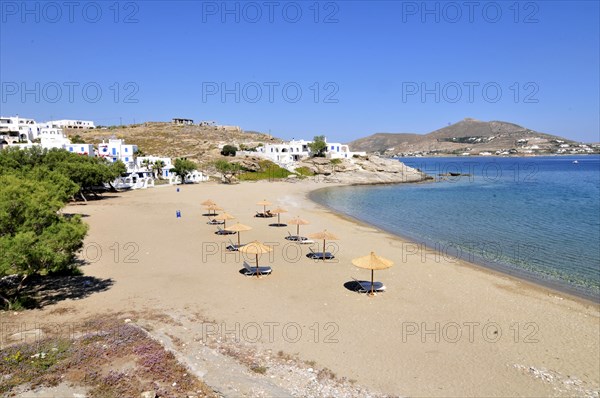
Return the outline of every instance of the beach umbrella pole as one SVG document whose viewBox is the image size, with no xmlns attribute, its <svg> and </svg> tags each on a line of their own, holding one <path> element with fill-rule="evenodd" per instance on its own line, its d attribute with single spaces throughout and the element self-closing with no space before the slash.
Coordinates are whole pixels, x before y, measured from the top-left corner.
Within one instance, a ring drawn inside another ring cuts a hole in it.
<svg viewBox="0 0 600 398">
<path fill-rule="evenodd" d="M 374 296 L 374 271 L 372 268 L 371 273 L 371 291 L 370 296 Z"/>
<path fill-rule="evenodd" d="M 323 261 L 325 261 L 325 255 L 326 245 L 326 241 L 324 238 L 323 247 L 323 254 L 322 252 L 323 256 Z"/>
<path fill-rule="evenodd" d="M 300 236 L 299 233 L 299 223 L 297 226 L 297 236 L 299 237 Z"/>
<path fill-rule="evenodd" d="M 240 243 L 240 231 L 237 232 L 238 238 L 238 250 L 241 244 Z"/>
<path fill-rule="evenodd" d="M 258 279 L 259 277 L 259 269 L 258 258 L 258 254 L 256 254 L 256 273 Z"/>
</svg>

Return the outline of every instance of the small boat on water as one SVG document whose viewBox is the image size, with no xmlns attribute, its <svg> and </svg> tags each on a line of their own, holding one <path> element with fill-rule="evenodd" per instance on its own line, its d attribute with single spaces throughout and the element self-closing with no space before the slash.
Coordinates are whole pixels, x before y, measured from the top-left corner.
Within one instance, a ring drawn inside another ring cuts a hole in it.
<svg viewBox="0 0 600 398">
<path fill-rule="evenodd" d="M 580 163 L 577 161 L 579 160 L 575 160 L 571 163 L 576 164 Z"/>
</svg>

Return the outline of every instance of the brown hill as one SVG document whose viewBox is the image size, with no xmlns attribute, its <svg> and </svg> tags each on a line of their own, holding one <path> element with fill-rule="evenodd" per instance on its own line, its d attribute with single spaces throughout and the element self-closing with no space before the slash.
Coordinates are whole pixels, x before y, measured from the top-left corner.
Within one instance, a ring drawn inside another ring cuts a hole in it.
<svg viewBox="0 0 600 398">
<path fill-rule="evenodd" d="M 65 130 L 72 140 L 75 135 L 79 135 L 87 143 L 97 144 L 110 138 L 124 139 L 127 143 L 136 144 L 145 154 L 175 158 L 176 157 L 186 157 L 201 163 L 211 160 L 219 156 L 219 147 L 226 144 L 232 144 L 238 147 L 242 144 L 250 147 L 267 142 L 279 142 L 280 140 L 269 135 L 255 132 L 245 132 L 237 129 L 208 126 L 185 126 L 162 122 L 148 122 L 141 124 L 89 130 Z"/>
<path fill-rule="evenodd" d="M 574 144 L 574 141 L 564 138 L 539 132 L 511 123 L 499 121 L 485 122 L 467 118 L 459 122 L 424 135 L 414 134 L 401 134 L 379 133 L 350 142 L 351 150 L 395 154 L 424 153 L 440 153 L 453 154 L 467 152 L 475 154 L 481 152 L 512 151 L 523 152 L 555 152 L 561 143 Z"/>
</svg>

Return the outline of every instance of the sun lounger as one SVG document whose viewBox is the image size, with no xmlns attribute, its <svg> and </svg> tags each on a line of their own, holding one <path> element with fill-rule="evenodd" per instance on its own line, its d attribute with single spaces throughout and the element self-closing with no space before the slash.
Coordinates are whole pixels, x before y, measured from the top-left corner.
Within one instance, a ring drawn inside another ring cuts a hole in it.
<svg viewBox="0 0 600 398">
<path fill-rule="evenodd" d="M 256 213 L 255 217 L 264 218 L 271 218 L 276 216 L 276 215 L 272 213 L 268 210 L 266 212 L 262 212 L 256 211 Z"/>
<path fill-rule="evenodd" d="M 268 211 L 266 213 L 260 212 L 257 211 L 255 217 L 262 218 L 270 218 L 276 216 Z"/>
<path fill-rule="evenodd" d="M 313 249 L 309 247 L 310 252 L 310 257 L 313 259 L 332 259 L 336 257 L 331 253 L 329 252 L 322 253 L 324 252 L 316 252 L 312 250 Z"/>
<path fill-rule="evenodd" d="M 224 224 L 224 221 L 217 220 L 213 219 L 211 219 L 211 220 L 207 222 L 207 224 L 212 225 L 220 225 Z"/>
<path fill-rule="evenodd" d="M 314 244 L 315 242 L 315 241 L 308 239 L 303 239 L 299 241 L 296 242 L 303 245 Z"/>
<path fill-rule="evenodd" d="M 352 278 L 354 282 L 358 284 L 357 292 L 363 293 L 367 293 L 371 291 L 371 282 L 369 281 L 363 281 Z M 386 287 L 380 282 L 374 282 L 373 285 L 373 291 L 378 292 L 382 292 L 386 290 Z"/>
<path fill-rule="evenodd" d="M 249 265 L 245 260 L 243 263 L 245 269 L 244 274 L 247 276 L 254 276 L 258 274 L 259 275 L 267 275 L 271 274 L 272 270 L 272 268 L 268 266 L 258 267 L 257 271 L 257 267 Z"/>
<path fill-rule="evenodd" d="M 299 241 L 304 241 L 308 240 L 308 238 L 297 235 L 292 235 L 288 230 L 288 236 L 285 237 L 286 240 L 298 242 Z"/>
<path fill-rule="evenodd" d="M 230 238 L 229 243 L 230 244 L 226 246 L 226 249 L 230 251 L 238 251 L 240 247 L 244 246 L 244 244 L 242 244 L 238 245 L 232 242 Z"/>
<path fill-rule="evenodd" d="M 228 231 L 218 226 L 217 227 L 217 232 L 216 230 L 215 234 L 222 235 L 231 235 L 237 233 L 233 231 Z"/>
</svg>

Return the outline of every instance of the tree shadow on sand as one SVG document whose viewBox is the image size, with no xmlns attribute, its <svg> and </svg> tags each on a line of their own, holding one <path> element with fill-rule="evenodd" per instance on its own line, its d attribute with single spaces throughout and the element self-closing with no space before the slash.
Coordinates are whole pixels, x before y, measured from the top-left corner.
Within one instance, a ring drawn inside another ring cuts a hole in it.
<svg viewBox="0 0 600 398">
<path fill-rule="evenodd" d="M 40 308 L 57 303 L 64 300 L 71 299 L 77 300 L 85 298 L 95 293 L 108 290 L 115 282 L 111 279 L 102 279 L 90 276 L 70 275 L 72 276 L 33 276 L 25 281 L 18 296 L 27 297 L 23 305 L 26 309 Z"/>
</svg>

